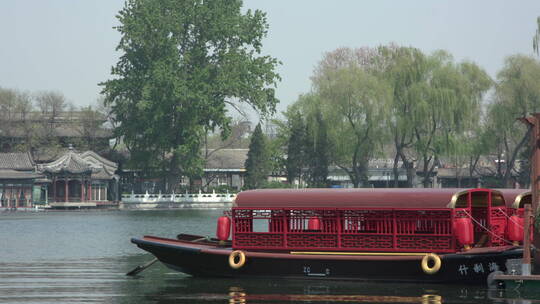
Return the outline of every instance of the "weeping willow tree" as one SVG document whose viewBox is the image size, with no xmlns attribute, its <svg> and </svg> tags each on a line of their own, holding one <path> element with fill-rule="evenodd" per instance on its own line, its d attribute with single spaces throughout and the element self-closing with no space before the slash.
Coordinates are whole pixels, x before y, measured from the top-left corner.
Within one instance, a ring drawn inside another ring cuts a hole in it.
<svg viewBox="0 0 540 304">
<path fill-rule="evenodd" d="M 367 186 L 369 161 L 384 142 L 386 129 L 386 115 L 390 98 L 390 91 L 388 85 L 383 81 L 356 66 L 352 66 L 333 70 L 329 70 L 320 77 L 313 79 L 315 90 L 319 95 L 324 119 L 328 128 L 328 137 L 332 139 L 331 150 L 331 160 L 348 174 L 354 187 Z"/>
<path fill-rule="evenodd" d="M 415 92 L 419 91 L 425 83 L 427 76 L 427 58 L 420 50 L 410 47 L 398 47 L 390 45 L 378 48 L 378 56 L 375 57 L 376 64 L 372 71 L 380 74 L 388 83 L 392 92 L 388 125 L 391 139 L 395 148 L 395 152 L 393 168 L 394 182 L 394 187 L 398 187 L 398 164 L 400 159 L 407 173 L 407 187 L 413 187 L 413 181 L 416 174 L 414 170 L 414 161 L 413 156 L 409 152 L 415 140 L 415 121 L 414 116 L 417 99 Z"/>
<path fill-rule="evenodd" d="M 492 146 L 486 142 L 490 135 L 485 132 L 482 109 L 482 101 L 490 88 L 493 86 L 493 82 L 489 75 L 481 68 L 474 63 L 470 62 L 462 62 L 456 66 L 458 74 L 462 79 L 460 87 L 461 91 L 460 98 L 464 99 L 462 104 L 457 106 L 466 106 L 468 111 L 461 122 L 446 132 L 446 143 L 444 151 L 444 155 L 451 161 L 455 169 L 456 178 L 458 187 L 461 187 L 461 179 L 467 172 L 469 181 L 472 181 L 481 155 L 488 154 L 489 150 Z"/>
<path fill-rule="evenodd" d="M 498 159 L 496 173 L 497 180 L 501 180 L 501 186 L 511 186 L 511 176 L 517 173 L 515 166 L 517 157 L 527 143 L 531 131 L 516 119 L 540 111 L 540 62 L 533 57 L 522 55 L 514 55 L 506 58 L 503 69 L 498 73 L 495 88 L 494 102 L 490 106 L 488 112 L 488 125 L 492 143 Z"/>
<path fill-rule="evenodd" d="M 412 117 L 414 124 L 414 133 L 415 139 L 414 148 L 419 158 L 423 187 L 429 187 L 435 169 L 443 155 L 448 155 L 452 150 L 456 152 L 455 143 L 461 144 L 458 139 L 469 134 L 470 130 L 474 128 L 481 116 L 481 101 L 483 96 L 489 88 L 491 83 L 488 74 L 472 62 L 455 63 L 450 55 L 443 51 L 437 51 L 429 57 L 426 82 L 412 91 L 416 100 L 415 108 Z M 467 142 L 463 142 L 464 147 Z"/>
</svg>

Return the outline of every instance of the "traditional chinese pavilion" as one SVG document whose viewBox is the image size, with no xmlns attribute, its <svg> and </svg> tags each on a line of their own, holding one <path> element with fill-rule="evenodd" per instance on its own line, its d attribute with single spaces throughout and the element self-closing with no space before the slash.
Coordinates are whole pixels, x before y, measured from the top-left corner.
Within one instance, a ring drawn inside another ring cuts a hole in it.
<svg viewBox="0 0 540 304">
<path fill-rule="evenodd" d="M 102 157 L 92 151 L 88 151 L 81 153 L 75 152 L 71 147 L 66 153 L 54 161 L 49 163 L 38 165 L 38 170 L 47 177 L 50 182 L 48 186 L 48 199 L 49 203 L 88 203 L 92 202 L 97 203 L 111 201 L 116 201 L 118 198 L 118 176 L 114 173 L 117 169 L 117 164 Z"/>
</svg>

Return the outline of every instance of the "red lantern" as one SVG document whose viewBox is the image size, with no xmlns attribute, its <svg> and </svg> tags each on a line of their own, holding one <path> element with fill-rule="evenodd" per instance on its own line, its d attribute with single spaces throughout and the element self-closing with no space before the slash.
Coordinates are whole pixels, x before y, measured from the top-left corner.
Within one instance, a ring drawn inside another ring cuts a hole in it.
<svg viewBox="0 0 540 304">
<path fill-rule="evenodd" d="M 512 215 L 514 216 L 511 216 L 508 222 L 508 239 L 514 242 L 516 245 L 523 241 L 524 234 L 524 230 L 523 228 L 524 224 L 524 220 L 523 218 L 516 215 Z"/>
<path fill-rule="evenodd" d="M 317 217 L 310 217 L 308 221 L 308 230 L 313 231 L 320 231 L 321 229 L 321 222 L 319 218 Z"/>
<path fill-rule="evenodd" d="M 229 239 L 231 226 L 231 221 L 229 217 L 226 216 L 222 216 L 218 218 L 217 225 L 217 229 L 216 233 L 217 237 L 220 241 L 225 241 Z"/>
<path fill-rule="evenodd" d="M 462 245 L 467 249 L 469 249 L 470 245 L 474 243 L 474 233 L 473 226 L 472 222 L 470 218 L 458 218 L 454 220 L 454 232 L 457 238 L 458 242 Z"/>
</svg>

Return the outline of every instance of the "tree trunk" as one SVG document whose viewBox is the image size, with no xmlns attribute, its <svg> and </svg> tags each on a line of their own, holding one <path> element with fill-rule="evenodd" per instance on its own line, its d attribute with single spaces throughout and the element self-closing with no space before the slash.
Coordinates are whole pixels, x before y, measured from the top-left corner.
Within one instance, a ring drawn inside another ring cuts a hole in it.
<svg viewBox="0 0 540 304">
<path fill-rule="evenodd" d="M 396 152 L 396 157 L 394 157 L 394 169 L 393 167 L 394 175 L 394 188 L 399 188 L 399 179 L 398 164 L 400 152 Z"/>
<path fill-rule="evenodd" d="M 400 157 L 402 161 L 403 165 L 403 166 L 406 170 L 407 179 L 407 183 L 406 187 L 408 188 L 412 188 L 413 186 L 414 177 L 415 173 L 414 170 L 414 166 L 413 162 L 408 160 L 405 156 L 402 150 L 400 150 Z"/>
<path fill-rule="evenodd" d="M 506 169 L 503 178 L 503 184 L 507 187 L 511 187 L 510 183 L 511 173 L 514 167 L 515 161 L 519 152 L 528 140 L 532 132 L 532 128 L 530 126 L 527 131 L 514 150 L 510 158 L 507 163 Z"/>
<path fill-rule="evenodd" d="M 472 183 L 473 179 L 473 175 L 476 169 L 479 159 L 480 155 L 476 155 L 474 159 L 471 156 L 469 163 L 469 179 L 471 183 L 471 186 L 473 186 Z M 478 180 L 474 185 L 474 187 L 478 187 Z"/>
<path fill-rule="evenodd" d="M 429 160 L 425 157 L 424 156 L 423 165 L 423 181 L 422 179 L 423 188 L 428 188 L 429 186 L 429 182 L 430 180 L 428 167 L 429 165 Z"/>
</svg>

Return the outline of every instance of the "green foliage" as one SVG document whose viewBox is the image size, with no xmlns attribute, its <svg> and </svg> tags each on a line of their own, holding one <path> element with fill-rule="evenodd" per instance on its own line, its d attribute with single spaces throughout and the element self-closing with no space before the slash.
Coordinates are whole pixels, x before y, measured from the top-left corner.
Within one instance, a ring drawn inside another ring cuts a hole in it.
<svg viewBox="0 0 540 304">
<path fill-rule="evenodd" d="M 421 161 L 421 170 L 423 177 L 423 183 L 425 187 L 429 186 L 431 176 L 441 157 L 447 155 L 455 156 L 457 139 L 452 137 L 458 137 L 469 132 L 479 121 L 482 97 L 491 86 L 491 81 L 487 73 L 471 62 L 455 63 L 449 53 L 438 51 L 428 57 L 425 81 L 415 91 L 416 102 L 413 115 L 414 133 L 414 141 L 413 148 Z"/>
<path fill-rule="evenodd" d="M 536 21 L 537 21 L 537 28 L 533 37 L 533 50 L 536 52 L 537 56 L 540 55 L 540 17 L 538 17 Z"/>
<path fill-rule="evenodd" d="M 256 127 L 252 135 L 245 165 L 246 172 L 244 180 L 244 187 L 247 189 L 255 189 L 263 187 L 266 183 L 270 170 L 269 154 L 267 148 L 267 143 L 266 138 L 262 131 L 260 122 Z"/>
<path fill-rule="evenodd" d="M 148 171 L 156 170 L 168 173 L 170 179 L 178 180 L 178 176 L 182 174 L 190 176 L 200 174 L 202 164 L 199 153 L 201 141 L 207 130 L 221 129 L 226 136 L 229 132 L 231 119 L 227 116 L 226 105 L 235 102 L 247 103 L 264 115 L 272 113 L 278 100 L 274 97 L 274 88 L 279 77 L 274 71 L 279 62 L 275 58 L 260 55 L 263 40 L 268 28 L 265 14 L 258 10 L 241 13 L 242 2 L 237 0 L 206 1 L 190 0 L 181 1 L 173 0 L 154 1 L 146 0 L 128 0 L 118 16 L 121 25 L 116 28 L 122 36 L 117 48 L 122 54 L 117 64 L 112 69 L 113 79 L 101 83 L 106 100 L 119 124 L 116 131 L 123 139 L 131 153 L 133 165 Z"/>
<path fill-rule="evenodd" d="M 287 149 L 287 157 L 286 161 L 287 179 L 292 186 L 297 179 L 301 177 L 303 168 L 305 163 L 304 156 L 305 128 L 302 115 L 297 110 L 288 120 L 288 126 L 290 130 L 290 134 L 288 138 Z"/>
<path fill-rule="evenodd" d="M 318 188 L 328 187 L 328 170 L 331 144 L 328 138 L 328 128 L 321 112 L 317 111 L 313 117 L 308 117 L 308 121 L 306 127 L 304 145 L 304 154 L 307 171 L 305 177 L 309 187 Z"/>
<path fill-rule="evenodd" d="M 289 183 L 285 183 L 277 181 L 269 181 L 271 182 L 267 182 L 260 188 L 271 189 L 287 189 L 294 188 L 294 185 L 293 185 Z"/>
<path fill-rule="evenodd" d="M 388 85 L 375 76 L 371 75 L 359 66 L 350 66 L 333 70 L 328 70 L 323 74 L 313 80 L 316 93 L 319 99 L 322 116 L 328 129 L 328 138 L 332 139 L 331 148 L 332 163 L 347 171 L 354 186 L 366 185 L 368 162 L 381 147 L 385 137 L 386 128 L 385 119 L 390 99 L 390 93 Z"/>
<path fill-rule="evenodd" d="M 420 120 L 415 117 L 418 98 L 418 94 L 420 94 L 428 76 L 428 62 L 427 58 L 420 50 L 410 47 L 398 47 L 392 45 L 388 46 L 379 47 L 377 61 L 380 62 L 379 67 L 375 72 L 388 82 L 392 92 L 392 96 L 390 106 L 390 114 L 391 119 L 388 119 L 389 134 L 392 139 L 396 154 L 394 158 L 394 186 L 398 187 L 398 161 L 401 160 L 405 167 L 409 168 L 413 166 L 413 161 L 406 152 L 411 149 L 414 141 L 415 121 Z M 407 170 L 407 186 L 412 187 L 414 178 L 412 170 Z"/>
<path fill-rule="evenodd" d="M 449 156 L 458 167 L 467 162 L 476 166 L 480 154 L 485 152 L 485 139 L 481 139 L 486 133 L 482 130 L 481 119 L 482 100 L 493 83 L 485 71 L 472 62 L 455 62 L 450 54 L 440 50 L 428 56 L 416 48 L 391 45 L 377 48 L 361 48 L 357 49 L 341 48 L 326 54 L 314 70 L 312 92 L 303 96 L 290 108 L 288 118 L 289 122 L 298 120 L 289 114 L 298 110 L 306 119 L 307 129 L 323 125 L 329 139 L 329 164 L 337 165 L 348 173 L 354 186 L 367 185 L 369 160 L 377 156 L 390 141 L 395 149 L 394 165 L 395 185 L 397 185 L 398 162 L 400 159 L 407 170 L 409 187 L 414 177 L 413 163 L 415 159 L 420 161 L 420 170 L 424 178 L 423 182 L 426 187 L 440 158 Z M 310 123 L 309 117 L 314 117 L 318 110 L 321 114 L 321 123 Z M 306 156 L 307 161 L 314 158 Z"/>
</svg>

